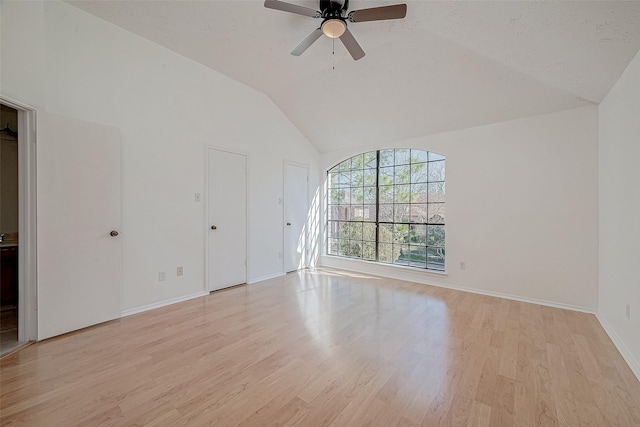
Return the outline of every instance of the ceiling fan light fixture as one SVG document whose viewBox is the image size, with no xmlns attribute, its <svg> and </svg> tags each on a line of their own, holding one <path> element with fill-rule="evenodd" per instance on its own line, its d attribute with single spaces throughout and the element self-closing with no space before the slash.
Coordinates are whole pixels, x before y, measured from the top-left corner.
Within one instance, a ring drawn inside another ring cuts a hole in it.
<svg viewBox="0 0 640 427">
<path fill-rule="evenodd" d="M 342 19 L 328 19 L 323 22 L 322 27 L 322 31 L 327 37 L 332 38 L 338 38 L 342 36 L 345 32 L 347 27 L 345 22 Z"/>
</svg>

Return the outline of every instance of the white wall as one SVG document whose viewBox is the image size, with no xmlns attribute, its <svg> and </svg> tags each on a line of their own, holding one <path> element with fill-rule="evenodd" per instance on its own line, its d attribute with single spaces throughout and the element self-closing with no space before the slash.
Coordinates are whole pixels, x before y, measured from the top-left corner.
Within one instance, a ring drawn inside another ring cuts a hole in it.
<svg viewBox="0 0 640 427">
<path fill-rule="evenodd" d="M 599 305 L 599 318 L 636 375 L 640 378 L 640 194 L 640 168 L 638 164 L 640 157 L 640 54 L 639 52 L 599 107 L 600 222 L 599 234 L 600 238 Z M 630 319 L 626 317 L 626 304 L 631 308 Z"/>
<path fill-rule="evenodd" d="M 593 106 L 441 134 L 399 141 L 387 146 L 425 149 L 446 155 L 446 271 L 446 276 L 399 267 L 383 266 L 322 256 L 320 263 L 417 281 L 473 290 L 484 293 L 503 295 L 593 311 L 597 306 L 598 252 L 598 141 L 598 108 Z M 381 147 L 363 147 L 349 151 L 333 152 L 323 155 L 321 164 L 324 171 L 351 155 Z M 460 262 L 466 263 L 465 271 L 460 268 Z"/>
<path fill-rule="evenodd" d="M 310 164 L 313 181 L 309 184 L 313 192 L 318 184 L 317 152 L 266 96 L 205 67 L 62 2 L 2 2 L 2 72 L 0 86 L 3 95 L 44 110 L 66 116 L 116 127 L 121 130 L 123 147 L 123 311 L 203 292 L 205 288 L 205 201 L 194 203 L 194 193 L 205 191 L 205 148 L 209 145 L 247 153 L 249 165 L 249 281 L 282 273 L 282 261 L 277 255 L 282 249 L 282 206 L 277 202 L 283 191 L 283 160 Z M 167 282 L 158 282 L 158 271 L 167 271 Z M 175 268 L 184 265 L 184 277 L 175 277 Z"/>
</svg>

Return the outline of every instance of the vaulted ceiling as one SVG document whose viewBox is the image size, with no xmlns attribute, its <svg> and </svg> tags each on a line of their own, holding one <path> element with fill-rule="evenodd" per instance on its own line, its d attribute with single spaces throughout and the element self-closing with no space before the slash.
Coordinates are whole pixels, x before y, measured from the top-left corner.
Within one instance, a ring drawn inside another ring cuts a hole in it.
<svg viewBox="0 0 640 427">
<path fill-rule="evenodd" d="M 348 26 L 367 54 L 362 60 L 354 61 L 340 42 L 322 37 L 300 57 L 290 56 L 290 51 L 320 24 L 319 20 L 264 8 L 262 1 L 68 1 L 79 8 L 205 65 L 266 94 L 321 152 L 351 146 L 384 145 L 390 141 L 599 103 L 640 48 L 640 1 L 408 1 L 407 17 L 402 20 L 356 23 Z M 393 4 L 401 1 L 371 0 L 350 0 L 350 10 Z M 288 0 L 293 3 L 317 9 L 318 1 Z"/>
</svg>

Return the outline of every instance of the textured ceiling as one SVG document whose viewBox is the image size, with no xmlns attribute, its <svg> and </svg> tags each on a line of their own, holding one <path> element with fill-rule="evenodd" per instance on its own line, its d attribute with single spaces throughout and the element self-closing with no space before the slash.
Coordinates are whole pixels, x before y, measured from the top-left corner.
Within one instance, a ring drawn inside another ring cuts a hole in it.
<svg viewBox="0 0 640 427">
<path fill-rule="evenodd" d="M 408 1 L 407 19 L 350 24 L 350 29 L 367 54 L 363 59 L 354 62 L 340 42 L 336 40 L 334 56 L 332 40 L 323 36 L 299 58 L 288 53 L 320 24 L 319 20 L 264 8 L 261 1 L 68 1 L 73 5 L 203 64 L 266 94 L 322 153 L 347 146 L 380 145 L 395 140 L 561 110 L 600 102 L 640 48 L 640 1 L 619 2 L 615 1 Z M 350 0 L 350 10 L 399 3 L 395 1 Z M 317 8 L 317 1 L 290 0 L 291 3 Z"/>
</svg>

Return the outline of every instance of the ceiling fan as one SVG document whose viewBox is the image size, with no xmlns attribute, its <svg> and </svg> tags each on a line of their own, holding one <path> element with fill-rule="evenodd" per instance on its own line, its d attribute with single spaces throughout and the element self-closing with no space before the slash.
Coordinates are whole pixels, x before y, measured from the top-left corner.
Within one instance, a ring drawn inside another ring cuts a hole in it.
<svg viewBox="0 0 640 427">
<path fill-rule="evenodd" d="M 347 27 L 347 21 L 353 23 L 394 19 L 400 19 L 406 16 L 407 4 L 401 4 L 363 9 L 351 11 L 347 13 L 349 0 L 319 0 L 319 11 L 305 7 L 277 0 L 265 0 L 264 4 L 266 8 L 288 12 L 323 20 L 321 26 L 304 39 L 290 54 L 298 57 L 306 50 L 323 34 L 334 39 L 339 37 L 355 61 L 366 55 Z"/>
</svg>

